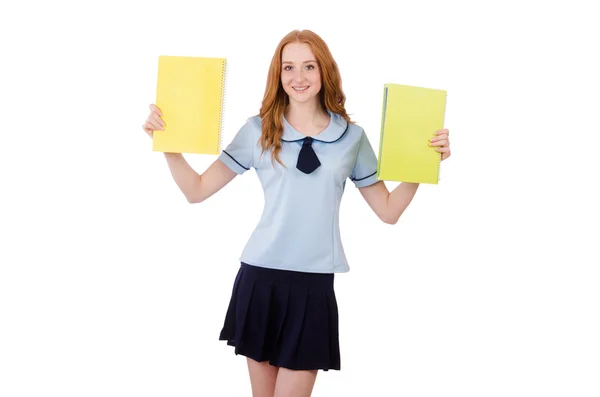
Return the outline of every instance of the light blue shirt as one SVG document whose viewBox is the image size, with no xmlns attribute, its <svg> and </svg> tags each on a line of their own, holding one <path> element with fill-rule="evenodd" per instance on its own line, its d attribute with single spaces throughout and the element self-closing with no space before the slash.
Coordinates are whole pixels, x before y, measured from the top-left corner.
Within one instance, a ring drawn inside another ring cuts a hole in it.
<svg viewBox="0 0 600 397">
<path fill-rule="evenodd" d="M 238 175 L 252 168 L 255 169 L 264 191 L 265 202 L 262 216 L 241 254 L 240 260 L 251 265 L 276 269 L 318 273 L 330 273 L 347 272 L 349 268 L 340 237 L 339 220 L 340 204 L 347 178 L 351 179 L 357 188 L 376 183 L 377 158 L 363 129 L 355 124 L 349 124 L 337 114 L 330 113 L 330 122 L 327 128 L 314 137 L 312 146 L 322 165 L 308 175 L 295 168 L 304 135 L 295 130 L 284 118 L 284 129 L 282 139 L 282 148 L 279 155 L 286 168 L 277 162 L 272 163 L 270 150 L 261 154 L 261 118 L 257 116 L 251 117 L 242 127 L 218 158 Z"/>
</svg>

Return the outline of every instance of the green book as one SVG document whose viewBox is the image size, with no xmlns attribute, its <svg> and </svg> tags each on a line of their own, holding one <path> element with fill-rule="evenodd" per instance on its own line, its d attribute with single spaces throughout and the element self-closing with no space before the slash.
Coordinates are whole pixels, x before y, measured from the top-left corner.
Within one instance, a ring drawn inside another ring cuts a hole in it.
<svg viewBox="0 0 600 397">
<path fill-rule="evenodd" d="M 384 88 L 382 117 L 377 172 L 377 179 L 382 180 L 421 183 L 437 184 L 439 180 L 439 169 L 442 155 L 429 145 L 429 139 L 434 136 L 436 131 L 444 127 L 446 100 L 446 91 L 442 90 L 396 84 L 385 84 Z"/>
</svg>

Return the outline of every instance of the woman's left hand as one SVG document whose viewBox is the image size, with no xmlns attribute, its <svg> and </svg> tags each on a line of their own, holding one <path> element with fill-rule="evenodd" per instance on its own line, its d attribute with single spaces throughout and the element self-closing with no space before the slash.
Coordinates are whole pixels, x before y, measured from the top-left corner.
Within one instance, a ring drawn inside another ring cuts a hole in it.
<svg viewBox="0 0 600 397">
<path fill-rule="evenodd" d="M 451 154 L 449 138 L 449 129 L 442 129 L 435 132 L 435 136 L 429 140 L 429 145 L 434 148 L 434 150 L 441 153 L 441 160 L 447 159 Z"/>
</svg>

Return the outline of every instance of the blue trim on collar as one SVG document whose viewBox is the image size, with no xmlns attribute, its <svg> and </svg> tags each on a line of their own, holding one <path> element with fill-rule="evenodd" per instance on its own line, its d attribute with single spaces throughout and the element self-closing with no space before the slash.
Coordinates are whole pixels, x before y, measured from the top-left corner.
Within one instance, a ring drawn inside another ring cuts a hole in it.
<svg viewBox="0 0 600 397">
<path fill-rule="evenodd" d="M 320 133 L 311 137 L 315 141 L 326 143 L 333 143 L 339 140 L 347 131 L 349 127 L 349 123 L 337 114 L 328 111 L 330 119 L 329 125 Z M 290 142 L 303 141 L 307 136 L 294 129 L 283 116 L 284 131 L 281 140 L 285 142 Z"/>
</svg>

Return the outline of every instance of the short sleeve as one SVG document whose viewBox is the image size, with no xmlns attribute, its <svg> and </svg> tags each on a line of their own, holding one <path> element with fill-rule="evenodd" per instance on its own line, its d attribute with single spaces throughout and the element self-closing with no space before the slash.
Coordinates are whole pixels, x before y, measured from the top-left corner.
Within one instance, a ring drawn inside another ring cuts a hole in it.
<svg viewBox="0 0 600 397">
<path fill-rule="evenodd" d="M 255 128 L 254 123 L 249 119 L 240 129 L 234 137 L 233 139 L 221 153 L 218 158 L 233 171 L 240 175 L 254 166 L 254 151 L 257 141 L 254 137 L 256 136 L 254 132 Z"/>
<path fill-rule="evenodd" d="M 378 181 L 376 176 L 377 170 L 377 157 L 363 129 L 355 165 L 350 176 L 350 178 L 354 183 L 357 188 L 364 187 L 371 185 Z"/>
</svg>

